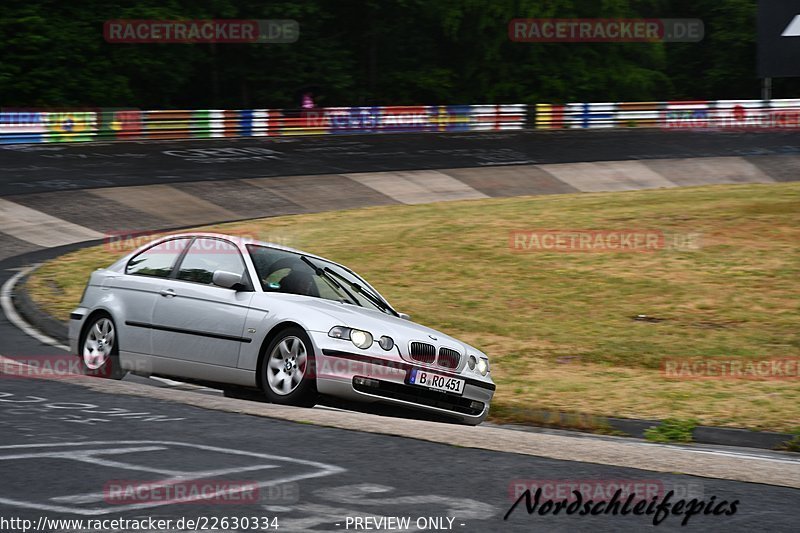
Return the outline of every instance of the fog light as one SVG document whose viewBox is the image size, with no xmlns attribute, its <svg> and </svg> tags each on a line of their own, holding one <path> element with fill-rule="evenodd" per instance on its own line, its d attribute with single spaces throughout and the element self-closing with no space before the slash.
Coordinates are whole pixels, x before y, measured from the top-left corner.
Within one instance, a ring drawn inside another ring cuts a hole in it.
<svg viewBox="0 0 800 533">
<path fill-rule="evenodd" d="M 388 336 L 382 336 L 379 341 L 379 344 L 382 349 L 387 351 L 392 349 L 394 346 L 394 342 L 392 338 Z"/>
<path fill-rule="evenodd" d="M 484 407 L 484 403 L 477 401 L 471 401 L 470 406 L 471 409 L 476 410 L 480 410 L 482 411 Z"/>
<path fill-rule="evenodd" d="M 369 348 L 373 343 L 373 339 L 372 335 L 368 332 L 360 330 L 352 329 L 350 332 L 350 338 L 354 345 L 362 349 Z"/>
<path fill-rule="evenodd" d="M 354 385 L 358 385 L 371 388 L 379 388 L 380 384 L 378 380 L 373 379 L 359 376 L 353 377 Z"/>
</svg>

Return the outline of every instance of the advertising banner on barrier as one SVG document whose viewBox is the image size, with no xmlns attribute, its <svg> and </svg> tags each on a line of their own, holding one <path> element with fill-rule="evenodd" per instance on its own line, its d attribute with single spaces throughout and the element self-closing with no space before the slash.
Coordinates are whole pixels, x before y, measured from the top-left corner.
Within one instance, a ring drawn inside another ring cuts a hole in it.
<svg viewBox="0 0 800 533">
<path fill-rule="evenodd" d="M 800 99 L 777 99 L 773 100 L 736 100 L 594 103 L 570 103 L 565 105 L 537 104 L 535 124 L 536 129 L 556 129 L 567 128 L 582 129 L 605 128 L 636 128 L 643 127 L 682 130 L 746 130 L 750 131 L 800 128 Z M 511 119 L 511 113 L 505 113 L 503 119 L 498 119 L 498 129 Z"/>
<path fill-rule="evenodd" d="M 615 117 L 615 122 L 618 127 L 657 127 L 660 119 L 660 110 L 661 104 L 658 102 L 621 102 L 617 104 L 617 109 Z"/>
<path fill-rule="evenodd" d="M 471 126 L 480 120 L 476 117 L 481 113 L 476 108 L 480 106 L 452 105 L 454 106 L 430 106 L 430 122 L 432 131 L 446 132 L 461 131 L 467 131 L 471 129 Z M 488 114 L 495 115 L 490 110 Z M 473 109 L 475 114 L 471 116 Z"/>
<path fill-rule="evenodd" d="M 0 112 L 0 142 L 9 144 L 14 143 L 33 143 L 44 142 L 45 134 L 48 132 L 45 114 L 37 111 L 22 111 L 6 111 Z"/>
<path fill-rule="evenodd" d="M 661 124 L 663 128 L 672 129 L 701 129 L 710 127 L 711 123 L 711 103 L 707 101 L 686 101 L 684 102 L 667 102 L 665 108 L 662 112 L 662 119 Z"/>
<path fill-rule="evenodd" d="M 345 108 L 337 108 L 328 112 L 331 128 L 331 133 L 337 134 L 356 133 L 374 133 L 378 131 L 380 127 L 381 107 L 347 107 Z"/>
<path fill-rule="evenodd" d="M 315 135 L 333 133 L 331 126 L 331 120 L 324 109 L 312 109 L 310 110 L 286 110 L 281 113 L 282 125 L 282 134 L 287 135 Z"/>
<path fill-rule="evenodd" d="M 178 139 L 191 137 L 194 132 L 192 125 L 192 120 L 194 111 L 186 110 L 165 110 L 163 111 L 147 111 L 145 115 L 145 134 L 149 137 L 161 139 Z"/>
<path fill-rule="evenodd" d="M 754 130 L 797 129 L 800 125 L 800 108 L 796 102 L 795 106 L 778 106 L 768 105 L 760 101 L 717 101 L 714 113 L 714 124 L 716 128 L 734 130 Z"/>
<path fill-rule="evenodd" d="M 48 132 L 48 142 L 66 142 L 87 141 L 92 139 L 97 134 L 97 114 L 94 112 L 80 111 L 57 111 L 44 114 Z"/>
<path fill-rule="evenodd" d="M 431 116 L 427 106 L 403 106 L 401 107 L 382 107 L 379 122 L 380 129 L 387 132 L 415 132 L 430 131 L 435 128 L 431 121 Z"/>
<path fill-rule="evenodd" d="M 616 107 L 616 103 L 571 103 L 566 106 L 569 119 L 569 128 L 605 128 L 614 127 L 614 122 Z"/>
<path fill-rule="evenodd" d="M 123 140 L 133 138 L 140 138 L 142 134 L 142 112 L 137 109 L 126 109 L 104 108 L 98 113 L 98 132 L 97 137 L 100 139 L 114 139 Z"/>
<path fill-rule="evenodd" d="M 527 119 L 527 106 L 522 104 L 486 105 L 398 106 L 364 106 L 277 110 L 259 109 L 231 110 L 208 109 L 192 110 L 143 110 L 119 108 L 77 109 L 2 109 L 0 115 L 0 143 L 70 142 L 100 140 L 173 139 L 342 134 L 358 134 L 424 132 L 501 131 L 523 129 Z M 595 104 L 586 104 L 596 114 Z"/>
<path fill-rule="evenodd" d="M 191 136 L 193 137 L 206 138 L 214 136 L 212 126 L 212 110 L 196 110 L 192 112 L 191 119 L 192 126 L 191 131 Z"/>
<path fill-rule="evenodd" d="M 561 105 L 543 104 L 536 104 L 536 129 L 559 129 L 564 127 L 564 114 L 565 106 Z"/>
</svg>

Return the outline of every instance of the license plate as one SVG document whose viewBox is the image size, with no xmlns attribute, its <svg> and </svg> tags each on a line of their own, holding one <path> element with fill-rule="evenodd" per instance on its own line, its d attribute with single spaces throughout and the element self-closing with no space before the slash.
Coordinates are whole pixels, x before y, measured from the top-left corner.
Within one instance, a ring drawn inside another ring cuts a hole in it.
<svg viewBox="0 0 800 533">
<path fill-rule="evenodd" d="M 412 369 L 409 382 L 411 384 L 435 390 L 461 395 L 463 392 L 465 382 L 464 380 L 430 372 L 424 370 Z"/>
</svg>

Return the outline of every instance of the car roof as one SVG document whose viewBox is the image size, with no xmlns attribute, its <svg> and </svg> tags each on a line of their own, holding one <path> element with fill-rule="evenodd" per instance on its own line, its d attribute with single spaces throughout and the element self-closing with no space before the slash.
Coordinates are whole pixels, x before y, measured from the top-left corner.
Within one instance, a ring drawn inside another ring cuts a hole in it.
<svg viewBox="0 0 800 533">
<path fill-rule="evenodd" d="M 318 259 L 338 266 L 352 273 L 358 277 L 373 291 L 382 299 L 388 303 L 387 299 L 374 287 L 366 280 L 347 266 L 341 264 L 321 256 L 290 247 L 271 242 L 258 240 L 247 237 L 211 232 L 184 232 L 165 235 L 142 246 L 117 261 L 115 265 L 125 264 L 131 257 L 139 253 L 146 248 L 168 240 L 179 238 L 204 237 L 215 238 L 231 241 L 238 244 L 239 248 L 243 248 L 249 244 L 258 245 L 303 255 L 312 258 Z"/>
<path fill-rule="evenodd" d="M 216 238 L 237 242 L 241 249 L 250 244 L 264 246 L 298 254 L 313 258 L 319 259 L 337 265 L 351 272 L 351 269 L 327 258 L 298 249 L 267 241 L 262 241 L 245 236 L 210 232 L 186 232 L 182 233 L 177 233 L 166 235 L 148 244 L 148 246 L 159 242 L 177 238 L 194 237 L 203 237 Z"/>
</svg>

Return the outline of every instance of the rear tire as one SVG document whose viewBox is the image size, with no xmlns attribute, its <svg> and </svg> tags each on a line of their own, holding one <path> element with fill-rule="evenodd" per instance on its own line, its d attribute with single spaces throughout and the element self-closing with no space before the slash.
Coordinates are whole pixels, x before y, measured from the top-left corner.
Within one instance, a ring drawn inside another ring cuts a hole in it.
<svg viewBox="0 0 800 533">
<path fill-rule="evenodd" d="M 316 369 L 314 353 L 314 349 L 309 337 L 305 331 L 297 327 L 290 327 L 282 331 L 268 345 L 260 370 L 261 384 L 265 395 L 270 402 L 278 404 L 306 407 L 312 407 L 317 403 L 318 395 L 316 384 Z"/>
<path fill-rule="evenodd" d="M 122 379 L 127 373 L 121 366 L 119 361 L 117 331 L 112 318 L 106 313 L 99 313 L 90 318 L 87 322 L 80 337 L 78 356 L 83 374 L 87 376 L 118 380 Z"/>
</svg>

